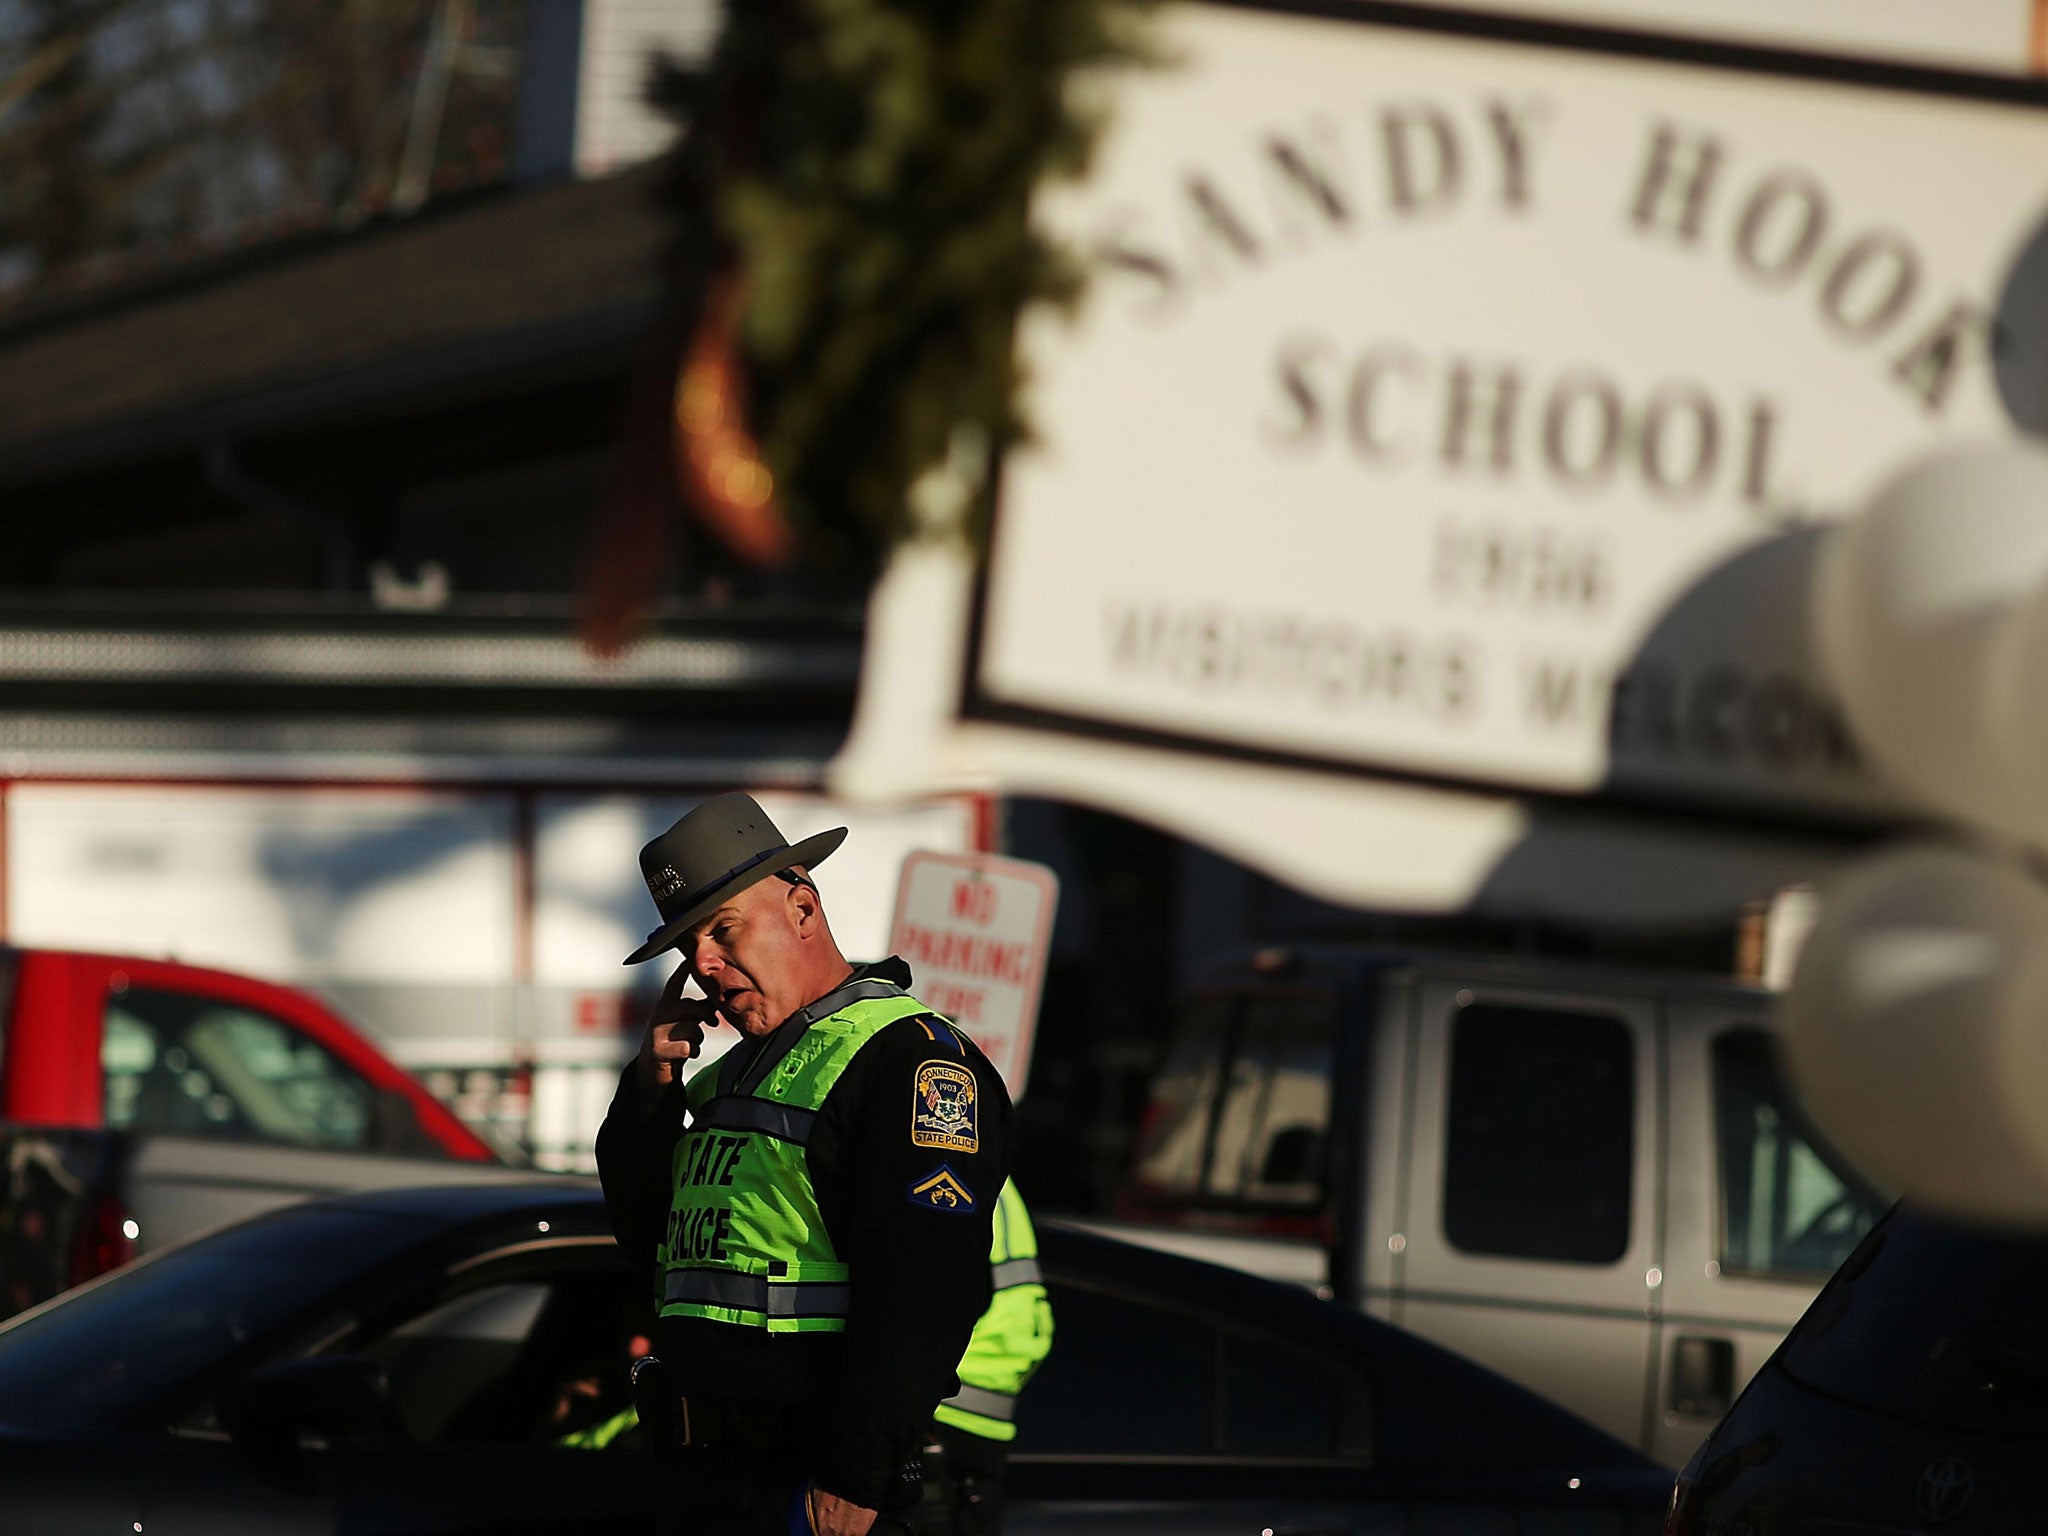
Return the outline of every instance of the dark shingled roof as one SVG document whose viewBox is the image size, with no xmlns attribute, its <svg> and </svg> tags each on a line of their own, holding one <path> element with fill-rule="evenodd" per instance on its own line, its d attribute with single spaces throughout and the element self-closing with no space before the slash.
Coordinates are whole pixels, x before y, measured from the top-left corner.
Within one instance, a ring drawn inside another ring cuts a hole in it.
<svg viewBox="0 0 2048 1536">
<path fill-rule="evenodd" d="M 282 427 L 310 415 L 401 407 L 407 398 L 436 398 L 517 371 L 614 364 L 626 354 L 652 314 L 663 228 L 651 201 L 654 170 L 645 167 L 607 179 L 512 189 L 417 217 L 315 241 L 287 243 L 274 257 L 226 264 L 142 291 L 116 290 L 68 313 L 0 328 L 0 481 L 18 482 L 206 437 Z"/>
</svg>

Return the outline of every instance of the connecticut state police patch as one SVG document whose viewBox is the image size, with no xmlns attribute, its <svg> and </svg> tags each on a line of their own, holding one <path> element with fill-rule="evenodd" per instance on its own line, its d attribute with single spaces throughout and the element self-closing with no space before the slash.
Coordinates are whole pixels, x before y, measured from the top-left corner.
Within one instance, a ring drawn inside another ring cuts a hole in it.
<svg viewBox="0 0 2048 1536">
<path fill-rule="evenodd" d="M 977 1082 L 971 1070 L 939 1059 L 920 1064 L 915 1077 L 911 1139 L 914 1145 L 971 1153 L 978 1150 Z"/>
</svg>

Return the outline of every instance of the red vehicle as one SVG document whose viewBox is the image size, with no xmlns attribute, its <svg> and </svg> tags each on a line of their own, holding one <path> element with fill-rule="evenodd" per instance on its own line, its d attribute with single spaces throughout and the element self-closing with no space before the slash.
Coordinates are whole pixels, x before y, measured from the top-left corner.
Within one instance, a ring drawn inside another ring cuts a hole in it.
<svg viewBox="0 0 2048 1536">
<path fill-rule="evenodd" d="M 0 949 L 0 1314 L 16 1310 L 150 1248 L 315 1192 L 478 1176 L 501 1177 L 508 1171 L 491 1148 L 344 1020 L 305 993 L 242 976 L 174 962 L 101 955 Z"/>
</svg>

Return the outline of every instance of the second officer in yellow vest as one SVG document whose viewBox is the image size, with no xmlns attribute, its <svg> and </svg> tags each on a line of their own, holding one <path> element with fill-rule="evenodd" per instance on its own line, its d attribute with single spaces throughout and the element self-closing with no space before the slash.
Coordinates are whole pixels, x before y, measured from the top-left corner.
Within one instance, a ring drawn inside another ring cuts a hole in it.
<svg viewBox="0 0 2048 1536">
<path fill-rule="evenodd" d="M 905 1530 L 917 1504 L 917 1454 L 936 1405 L 959 1388 L 955 1369 L 990 1298 L 995 1207 L 1007 1177 L 1008 1101 L 999 1077 L 972 1043 L 907 993 L 908 971 L 896 960 L 856 969 L 841 956 L 807 872 L 840 844 L 843 828 L 790 845 L 748 796 L 710 799 L 641 851 L 641 869 L 664 920 L 629 964 L 675 947 L 683 955 L 598 1136 L 598 1166 L 621 1247 L 645 1265 L 658 1302 L 657 1366 L 641 1382 L 649 1433 L 672 1450 L 667 1529 L 720 1536 L 792 1531 L 842 1536 Z M 731 1024 L 743 1037 L 724 1059 L 680 1086 L 681 1068 L 716 1024 Z M 703 986 L 703 1001 L 682 997 L 685 972 Z"/>
<path fill-rule="evenodd" d="M 934 1439 L 925 1450 L 926 1496 L 919 1536 L 996 1536 L 1000 1529 L 1009 1444 L 1016 1436 L 1015 1412 L 1019 1395 L 1049 1351 L 1053 1340 L 1053 1314 L 1039 1268 L 1037 1239 L 1026 1206 L 1014 1183 L 1005 1183 L 997 1202 L 990 1258 L 992 1300 L 974 1330 L 958 1369 L 960 1388 L 935 1409 Z"/>
</svg>

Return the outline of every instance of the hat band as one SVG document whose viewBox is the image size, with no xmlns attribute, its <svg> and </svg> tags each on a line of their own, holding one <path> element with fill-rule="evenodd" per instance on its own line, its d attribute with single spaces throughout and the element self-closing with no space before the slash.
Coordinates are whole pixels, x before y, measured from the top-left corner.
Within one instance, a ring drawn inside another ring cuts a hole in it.
<svg viewBox="0 0 2048 1536">
<path fill-rule="evenodd" d="M 715 878 L 699 885 L 694 893 L 683 893 L 683 899 L 675 904 L 686 909 L 702 898 L 702 893 L 717 890 L 727 883 L 771 858 L 791 850 L 786 846 L 764 850 L 741 862 Z"/>
</svg>

